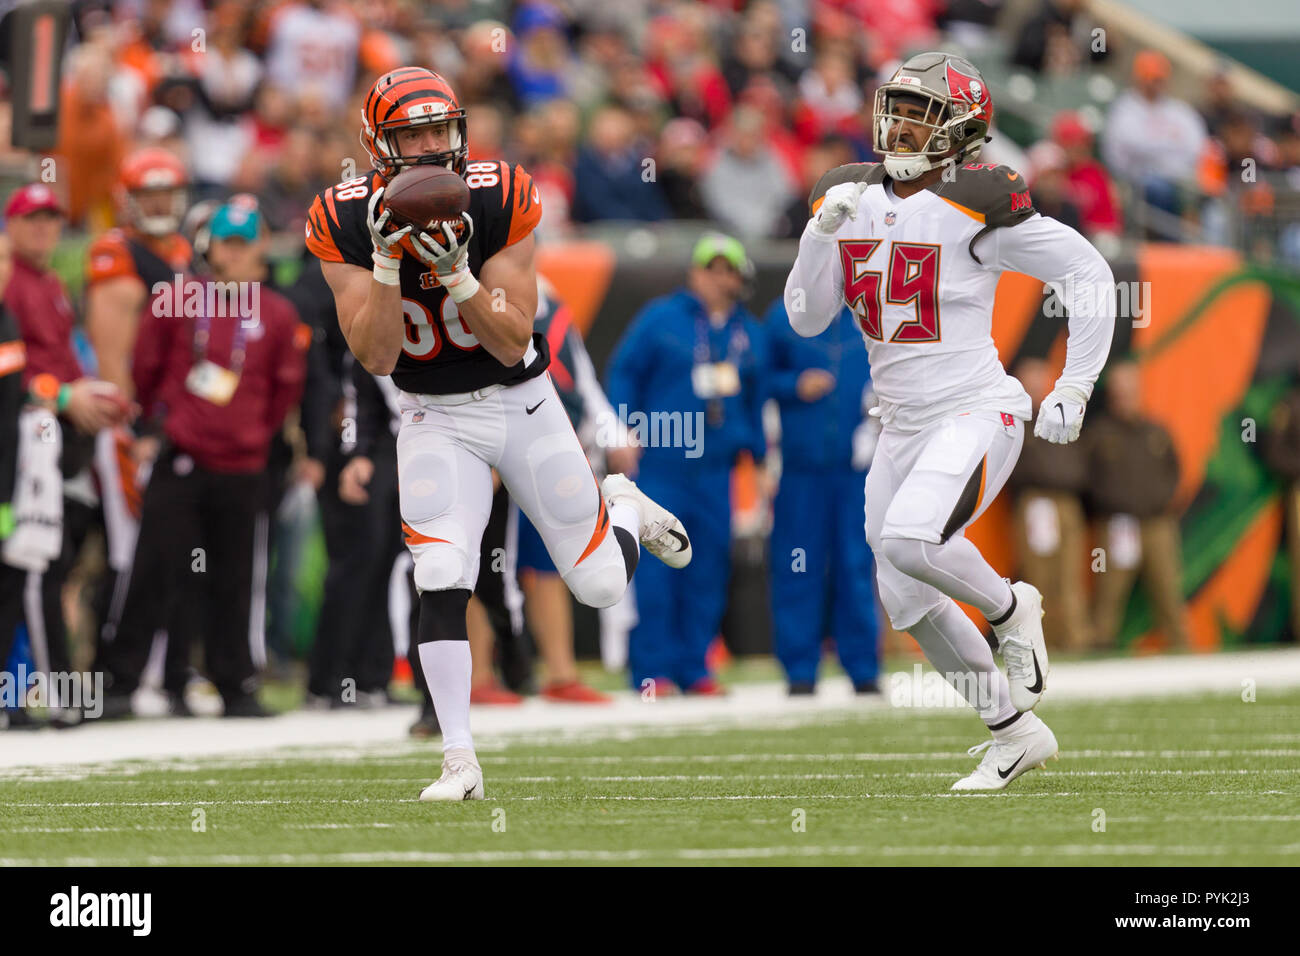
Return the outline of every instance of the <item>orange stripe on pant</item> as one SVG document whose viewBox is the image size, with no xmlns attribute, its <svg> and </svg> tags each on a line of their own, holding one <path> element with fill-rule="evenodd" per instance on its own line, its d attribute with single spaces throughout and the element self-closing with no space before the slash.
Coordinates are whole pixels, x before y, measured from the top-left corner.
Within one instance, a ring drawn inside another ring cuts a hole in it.
<svg viewBox="0 0 1300 956">
<path fill-rule="evenodd" d="M 452 542 L 439 538 L 424 535 L 416 531 L 403 521 L 402 526 L 407 545 L 435 543 L 445 543 L 452 544 Z"/>
<path fill-rule="evenodd" d="M 597 487 L 600 505 L 594 532 L 585 549 L 574 565 L 575 568 L 592 553 L 596 550 L 606 537 L 609 527 L 609 518 L 605 501 L 598 484 Z"/>
</svg>

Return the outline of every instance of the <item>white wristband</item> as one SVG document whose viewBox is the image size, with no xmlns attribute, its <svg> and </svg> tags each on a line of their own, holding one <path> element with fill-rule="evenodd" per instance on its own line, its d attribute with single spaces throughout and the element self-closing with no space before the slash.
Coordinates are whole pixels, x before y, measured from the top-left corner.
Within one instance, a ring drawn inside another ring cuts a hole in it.
<svg viewBox="0 0 1300 956">
<path fill-rule="evenodd" d="M 448 276 L 439 276 L 439 281 L 447 290 L 449 297 L 457 304 L 464 302 L 474 296 L 480 290 L 480 283 L 467 267 Z"/>
<path fill-rule="evenodd" d="M 374 264 L 373 277 L 376 281 L 388 286 L 400 286 L 400 271 L 401 259 L 384 256 L 376 250 L 372 255 L 372 260 Z"/>
</svg>

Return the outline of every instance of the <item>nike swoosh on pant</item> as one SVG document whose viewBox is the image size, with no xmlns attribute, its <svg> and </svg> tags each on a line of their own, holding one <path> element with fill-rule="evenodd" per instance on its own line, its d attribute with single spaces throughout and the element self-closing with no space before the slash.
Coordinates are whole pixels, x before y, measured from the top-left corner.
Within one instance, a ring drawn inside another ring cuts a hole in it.
<svg viewBox="0 0 1300 956">
<path fill-rule="evenodd" d="M 1000 768 L 998 770 L 998 774 L 1002 779 L 1006 779 L 1022 760 L 1027 753 L 1025 750 L 1020 756 L 1012 765 L 1004 770 Z"/>
</svg>

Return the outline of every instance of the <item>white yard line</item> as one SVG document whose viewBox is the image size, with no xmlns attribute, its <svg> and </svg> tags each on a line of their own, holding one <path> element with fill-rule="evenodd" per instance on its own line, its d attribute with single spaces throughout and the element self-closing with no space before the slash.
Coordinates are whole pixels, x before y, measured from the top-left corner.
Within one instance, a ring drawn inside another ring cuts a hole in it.
<svg viewBox="0 0 1300 956">
<path fill-rule="evenodd" d="M 0 867 L 62 865 L 78 866 L 133 865 L 233 865 L 414 864 L 565 862 L 636 862 L 648 860 L 673 860 L 690 861 L 836 857 L 869 861 L 875 858 L 959 857 L 993 857 L 1014 856 L 1044 860 L 1060 857 L 1112 857 L 1170 855 L 1193 857 L 1233 855 L 1235 848 L 1224 846 L 1177 846 L 1100 843 L 1034 846 L 898 845 L 845 846 L 827 845 L 673 849 L 476 851 L 472 852 L 391 851 L 369 852 L 192 855 L 85 858 L 0 858 Z M 1251 853 L 1287 857 L 1300 855 L 1300 844 L 1252 847 Z"/>
<path fill-rule="evenodd" d="M 959 713 L 963 709 L 890 706 L 917 691 L 924 702 L 923 688 L 914 687 L 914 670 L 885 675 L 879 700 L 856 697 L 846 679 L 823 680 L 815 697 L 790 700 L 779 683 L 739 685 L 727 698 L 670 699 L 648 704 L 631 691 L 616 695 L 609 706 L 560 705 L 534 699 L 512 708 L 474 707 L 473 726 L 485 763 L 501 740 L 540 737 L 546 740 L 641 739 L 693 727 L 704 739 L 716 732 L 755 726 L 778 728 L 856 716 L 886 718 Z M 36 767 L 81 768 L 111 760 L 187 760 L 207 765 L 209 759 L 293 748 L 330 748 L 333 754 L 369 757 L 420 752 L 408 745 L 406 733 L 414 708 L 390 708 L 378 711 L 353 713 L 297 712 L 266 720 L 240 721 L 200 718 L 184 721 L 149 719 L 94 725 L 70 731 L 6 732 L 0 735 L 0 770 Z M 1300 686 L 1300 648 L 1197 656 L 1172 656 L 1057 664 L 1050 675 L 1049 703 L 1211 692 L 1239 695 L 1251 687 L 1260 706 L 1267 704 L 1269 690 Z M 718 754 L 718 760 L 781 759 L 772 755 Z M 856 759 L 898 760 L 899 754 L 853 755 Z M 1291 756 L 1293 751 L 1258 751 L 1257 756 Z M 902 759 L 934 759 L 930 754 Z M 811 759 L 806 753 L 789 759 Z"/>
</svg>

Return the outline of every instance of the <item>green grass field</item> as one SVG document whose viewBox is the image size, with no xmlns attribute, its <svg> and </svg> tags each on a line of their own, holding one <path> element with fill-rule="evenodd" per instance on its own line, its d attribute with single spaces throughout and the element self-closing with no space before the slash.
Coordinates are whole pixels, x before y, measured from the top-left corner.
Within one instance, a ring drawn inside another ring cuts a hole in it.
<svg viewBox="0 0 1300 956">
<path fill-rule="evenodd" d="M 456 805 L 421 804 L 415 797 L 436 771 L 433 745 L 401 741 L 377 750 L 291 751 L 189 762 L 128 762 L 0 774 L 0 863 L 81 864 L 725 863 L 835 864 L 1295 864 L 1300 858 L 1300 691 L 1262 693 L 1254 704 L 1229 696 L 1053 704 L 1043 708 L 1063 747 L 1061 758 L 994 795 L 951 795 L 947 787 L 975 764 L 963 751 L 981 739 L 979 723 L 967 712 L 894 710 L 779 717 L 744 728 L 661 728 L 597 737 L 479 741 L 488 800 Z"/>
</svg>

